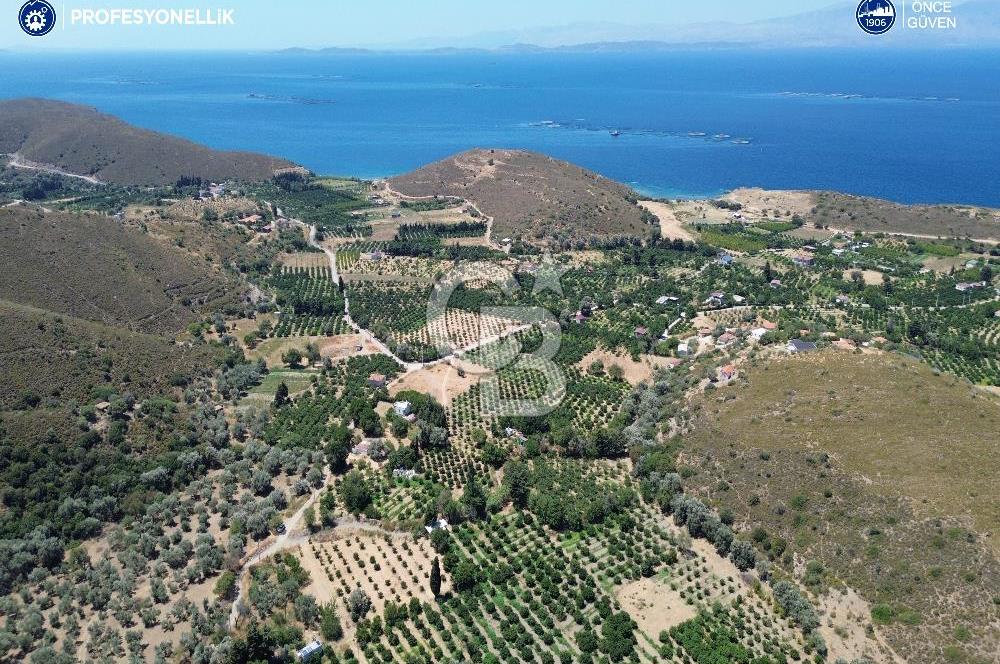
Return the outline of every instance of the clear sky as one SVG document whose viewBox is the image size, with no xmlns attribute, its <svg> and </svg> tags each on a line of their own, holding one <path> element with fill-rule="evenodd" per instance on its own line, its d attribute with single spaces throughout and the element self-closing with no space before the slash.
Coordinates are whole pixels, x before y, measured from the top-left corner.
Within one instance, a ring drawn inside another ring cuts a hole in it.
<svg viewBox="0 0 1000 664">
<path fill-rule="evenodd" d="M 830 6 L 834 0 L 799 0 L 793 4 L 749 0 L 680 1 L 676 0 L 500 0 L 492 3 L 481 0 L 301 0 L 291 3 L 269 0 L 50 0 L 58 13 L 57 29 L 43 37 L 28 37 L 18 29 L 16 14 L 23 0 L 6 0 L 0 23 L 0 49 L 18 50 L 109 49 L 231 49 L 262 50 L 291 47 L 420 47 L 454 45 L 469 46 L 483 38 L 485 47 L 506 43 L 505 38 L 530 37 L 541 28 L 564 27 L 548 36 L 556 42 L 587 41 L 594 33 L 594 25 L 603 23 L 642 27 L 724 21 L 745 22 L 799 13 Z M 160 27 L 71 25 L 69 19 L 73 9 L 107 9 L 124 7 L 146 9 L 233 9 L 235 26 L 202 26 Z"/>
</svg>

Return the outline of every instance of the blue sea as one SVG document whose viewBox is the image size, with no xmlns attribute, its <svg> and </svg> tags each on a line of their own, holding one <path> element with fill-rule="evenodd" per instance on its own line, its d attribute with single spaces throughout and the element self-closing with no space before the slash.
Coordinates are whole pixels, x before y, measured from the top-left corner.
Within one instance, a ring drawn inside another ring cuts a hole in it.
<svg viewBox="0 0 1000 664">
<path fill-rule="evenodd" d="M 934 52 L 862 50 L 765 51 L 733 50 L 677 51 L 648 54 L 278 54 L 42 55 L 0 54 L 0 97 L 41 96 L 88 104 L 140 126 L 183 136 L 218 148 L 262 151 L 290 158 L 320 173 L 369 177 L 394 175 L 470 147 L 506 147 L 538 150 L 585 166 L 651 195 L 667 197 L 711 196 L 739 186 L 832 189 L 908 202 L 968 203 L 1000 206 L 1000 52 L 964 49 Z"/>
</svg>

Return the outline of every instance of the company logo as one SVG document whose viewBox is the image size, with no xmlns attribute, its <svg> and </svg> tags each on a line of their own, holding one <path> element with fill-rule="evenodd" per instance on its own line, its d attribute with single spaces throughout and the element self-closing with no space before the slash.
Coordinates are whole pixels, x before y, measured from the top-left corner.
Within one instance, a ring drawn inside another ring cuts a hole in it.
<svg viewBox="0 0 1000 664">
<path fill-rule="evenodd" d="M 886 33 L 894 25 L 896 17 L 896 10 L 891 0 L 862 0 L 858 6 L 856 13 L 857 21 L 862 30 L 870 34 L 878 35 Z"/>
<path fill-rule="evenodd" d="M 20 27 L 27 34 L 34 37 L 47 35 L 56 25 L 56 13 L 52 5 L 45 0 L 28 0 L 20 9 L 18 17 Z"/>
</svg>

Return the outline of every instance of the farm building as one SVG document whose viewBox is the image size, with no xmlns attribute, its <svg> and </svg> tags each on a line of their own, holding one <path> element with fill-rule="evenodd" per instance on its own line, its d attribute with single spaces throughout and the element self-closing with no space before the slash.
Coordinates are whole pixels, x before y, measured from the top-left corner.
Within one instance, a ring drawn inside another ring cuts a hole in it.
<svg viewBox="0 0 1000 664">
<path fill-rule="evenodd" d="M 726 332 L 720 336 L 717 341 L 717 345 L 720 347 L 724 347 L 729 345 L 736 341 L 737 337 L 733 333 L 729 332 Z"/>
<path fill-rule="evenodd" d="M 448 530 L 450 529 L 448 521 L 444 518 L 440 518 L 426 526 L 425 525 L 425 530 L 430 534 L 437 530 Z"/>
<path fill-rule="evenodd" d="M 817 349 L 815 342 L 804 341 L 800 339 L 792 339 L 787 344 L 787 350 L 791 353 L 797 353 L 813 351 Z"/>
<path fill-rule="evenodd" d="M 322 646 L 321 642 L 317 640 L 313 640 L 295 653 L 299 662 L 304 662 L 322 659 Z"/>
</svg>

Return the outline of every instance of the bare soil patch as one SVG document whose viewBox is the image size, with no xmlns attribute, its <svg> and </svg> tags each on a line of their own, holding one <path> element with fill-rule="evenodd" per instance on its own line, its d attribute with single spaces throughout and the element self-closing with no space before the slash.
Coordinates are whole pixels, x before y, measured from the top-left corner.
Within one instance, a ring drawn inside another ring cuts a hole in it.
<svg viewBox="0 0 1000 664">
<path fill-rule="evenodd" d="M 652 379 L 655 369 L 661 367 L 667 367 L 667 359 L 650 355 L 641 355 L 639 361 L 635 361 L 631 357 L 614 354 L 606 350 L 597 349 L 587 354 L 577 365 L 582 370 L 586 372 L 594 361 L 603 362 L 606 372 L 613 364 L 623 368 L 625 380 L 633 385 Z"/>
<path fill-rule="evenodd" d="M 759 188 L 739 188 L 722 197 L 726 200 L 740 203 L 748 214 L 755 216 L 771 216 L 776 217 L 785 216 L 786 212 L 804 217 L 810 215 L 813 208 L 816 204 L 816 193 L 809 191 L 779 190 L 766 190 Z M 763 214 L 765 210 L 769 211 L 767 215 Z"/>
<path fill-rule="evenodd" d="M 413 390 L 433 396 L 438 402 L 446 406 L 450 405 L 453 399 L 466 391 L 472 386 L 478 383 L 483 376 L 481 368 L 474 369 L 471 365 L 452 359 L 453 363 L 457 366 L 447 363 L 441 363 L 407 373 L 389 386 L 390 395 L 395 395 L 402 391 Z M 458 366 L 462 366 L 466 376 L 459 376 Z"/>
<path fill-rule="evenodd" d="M 638 624 L 642 631 L 654 638 L 662 631 L 683 623 L 697 616 L 697 610 L 682 598 L 679 593 L 655 578 L 644 578 L 618 588 L 616 597 L 622 607 Z"/>
<path fill-rule="evenodd" d="M 843 279 L 848 281 L 852 279 L 852 273 L 857 271 L 861 272 L 863 280 L 866 285 L 881 285 L 883 282 L 883 273 L 875 270 L 859 270 L 849 269 L 844 271 L 843 275 Z"/>
<path fill-rule="evenodd" d="M 675 214 L 672 205 L 666 203 L 651 201 L 640 201 L 639 205 L 649 211 L 656 216 L 659 221 L 660 232 L 662 237 L 668 239 L 694 240 L 694 236 L 685 228 Z"/>
</svg>

